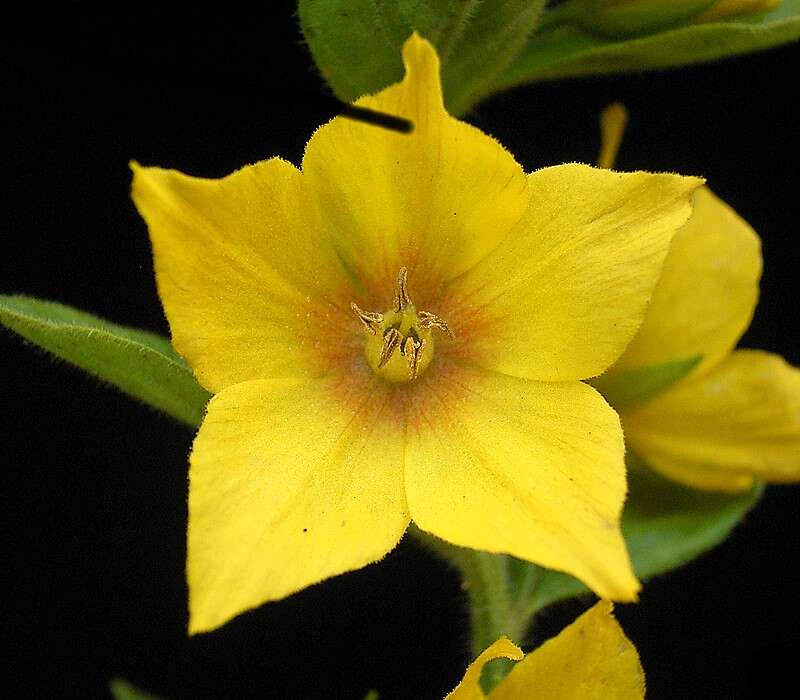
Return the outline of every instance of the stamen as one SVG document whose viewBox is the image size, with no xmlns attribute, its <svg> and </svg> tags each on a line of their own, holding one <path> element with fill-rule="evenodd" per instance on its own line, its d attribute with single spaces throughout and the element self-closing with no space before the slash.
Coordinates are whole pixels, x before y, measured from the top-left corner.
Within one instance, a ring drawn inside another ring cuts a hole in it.
<svg viewBox="0 0 800 700">
<path fill-rule="evenodd" d="M 410 298 L 408 290 L 408 268 L 402 267 L 399 272 L 395 291 L 393 308 L 381 313 L 362 310 L 356 303 L 351 302 L 351 308 L 371 337 L 366 340 L 365 353 L 368 364 L 373 371 L 391 382 L 406 382 L 415 380 L 431 363 L 435 347 L 432 329 L 438 329 L 454 339 L 454 334 L 445 321 L 434 313 L 417 310 Z"/>
<path fill-rule="evenodd" d="M 412 304 L 407 291 L 407 281 L 408 271 L 406 267 L 402 267 L 399 272 L 397 286 L 397 290 L 395 296 L 394 308 L 397 313 L 401 312 L 408 306 Z"/>
<path fill-rule="evenodd" d="M 403 353 L 406 359 L 409 371 L 409 377 L 411 381 L 417 378 L 419 359 L 424 350 L 426 343 L 425 339 L 417 340 L 411 336 L 408 336 L 405 341 L 403 349 Z"/>
<path fill-rule="evenodd" d="M 448 334 L 452 340 L 456 338 L 454 334 L 445 321 L 433 313 L 425 311 L 418 311 L 419 326 L 423 328 L 429 329 L 434 327 Z"/>
<path fill-rule="evenodd" d="M 399 345 L 401 337 L 400 332 L 395 328 L 391 328 L 384 334 L 384 340 L 379 359 L 378 367 L 382 368 L 390 359 L 395 350 Z"/>
<path fill-rule="evenodd" d="M 351 302 L 351 308 L 362 323 L 367 331 L 372 335 L 376 335 L 383 321 L 383 314 L 377 312 L 363 311 L 355 302 Z"/>
</svg>

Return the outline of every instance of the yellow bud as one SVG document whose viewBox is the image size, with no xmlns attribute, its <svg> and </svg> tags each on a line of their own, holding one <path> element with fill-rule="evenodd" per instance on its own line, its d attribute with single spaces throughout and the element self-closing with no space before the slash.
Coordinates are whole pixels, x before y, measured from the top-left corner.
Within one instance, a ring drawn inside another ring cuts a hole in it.
<svg viewBox="0 0 800 700">
<path fill-rule="evenodd" d="M 612 36 L 632 36 L 652 33 L 690 22 L 696 16 L 708 10 L 715 4 L 715 0 L 574 0 L 566 4 L 571 7 L 570 18 L 588 30 Z"/>
<path fill-rule="evenodd" d="M 709 22 L 772 10 L 781 4 L 781 0 L 567 0 L 546 15 L 544 19 L 545 25 L 576 24 L 588 31 L 614 37 L 628 37 L 648 34 L 691 23 Z"/>
<path fill-rule="evenodd" d="M 777 7 L 781 4 L 782 0 L 717 0 L 714 4 L 701 14 L 694 19 L 696 23 L 717 21 L 729 17 L 733 17 L 769 11 Z"/>
</svg>

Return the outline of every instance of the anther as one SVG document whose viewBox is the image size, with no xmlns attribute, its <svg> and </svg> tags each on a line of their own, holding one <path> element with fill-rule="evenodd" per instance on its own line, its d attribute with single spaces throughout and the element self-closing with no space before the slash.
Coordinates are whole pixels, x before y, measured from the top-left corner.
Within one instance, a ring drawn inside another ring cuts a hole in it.
<svg viewBox="0 0 800 700">
<path fill-rule="evenodd" d="M 418 311 L 419 326 L 426 329 L 435 328 L 444 332 L 449 335 L 451 339 L 456 339 L 454 334 L 445 321 L 433 313 L 425 311 Z"/>
<path fill-rule="evenodd" d="M 399 272 L 398 276 L 397 289 L 395 296 L 394 310 L 399 313 L 412 304 L 407 291 L 407 281 L 408 271 L 406 267 L 402 267 Z"/>
<path fill-rule="evenodd" d="M 390 360 L 392 355 L 399 344 L 401 339 L 400 332 L 395 328 L 390 328 L 384 335 L 384 340 L 379 359 L 378 367 L 381 368 Z"/>
<path fill-rule="evenodd" d="M 351 302 L 351 308 L 356 315 L 370 334 L 376 335 L 383 321 L 383 314 L 377 312 L 363 311 L 355 302 Z"/>
<path fill-rule="evenodd" d="M 419 340 L 414 339 L 412 336 L 408 336 L 405 341 L 403 351 L 408 367 L 410 380 L 413 381 L 417 376 L 419 363 L 419 359 L 425 347 L 426 343 L 425 339 Z"/>
</svg>

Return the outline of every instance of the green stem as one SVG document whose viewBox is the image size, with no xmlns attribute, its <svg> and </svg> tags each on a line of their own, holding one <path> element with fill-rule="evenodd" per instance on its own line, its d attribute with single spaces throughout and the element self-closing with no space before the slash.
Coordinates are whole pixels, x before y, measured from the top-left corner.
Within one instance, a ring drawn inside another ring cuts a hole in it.
<svg viewBox="0 0 800 700">
<path fill-rule="evenodd" d="M 476 657 L 501 636 L 505 636 L 519 644 L 525 629 L 525 622 L 512 614 L 513 601 L 508 572 L 508 561 L 505 556 L 467 550 L 461 557 L 460 569 L 469 601 L 472 635 L 472 657 Z M 481 681 L 487 693 L 502 680 L 512 667 L 509 661 L 495 661 L 487 664 Z"/>
<path fill-rule="evenodd" d="M 461 556 L 461 570 L 464 586 L 469 598 L 472 623 L 472 646 L 473 656 L 477 655 L 503 634 L 516 640 L 514 630 L 509 629 L 510 622 L 511 598 L 508 588 L 507 563 L 504 557 L 477 551 L 473 551 Z"/>
<path fill-rule="evenodd" d="M 516 591 L 510 569 L 511 559 L 506 556 L 452 546 L 415 528 L 413 532 L 421 542 L 455 566 L 461 573 L 463 585 L 468 597 L 471 622 L 471 650 L 473 659 L 499 638 L 505 636 L 517 644 L 522 643 L 530 620 L 523 612 L 525 599 L 521 597 L 528 588 L 534 589 L 537 576 L 523 579 L 521 588 Z M 503 679 L 513 665 L 504 659 L 488 663 L 481 680 L 487 693 Z"/>
</svg>

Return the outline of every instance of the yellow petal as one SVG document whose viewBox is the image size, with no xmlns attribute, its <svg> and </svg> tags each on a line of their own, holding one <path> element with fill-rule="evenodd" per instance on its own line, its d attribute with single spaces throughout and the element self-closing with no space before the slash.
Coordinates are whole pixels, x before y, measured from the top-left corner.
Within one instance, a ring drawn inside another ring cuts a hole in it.
<svg viewBox="0 0 800 700">
<path fill-rule="evenodd" d="M 675 237 L 661 277 L 641 328 L 612 371 L 630 369 L 703 355 L 703 360 L 693 373 L 701 375 L 729 353 L 749 324 L 758 299 L 758 286 L 762 265 L 759 239 L 753 229 L 726 204 L 705 187 L 696 192 L 692 217 Z"/>
<path fill-rule="evenodd" d="M 645 684 L 644 674 L 636 650 L 612 615 L 612 605 L 607 601 L 600 601 L 554 638 L 550 639 L 515 665 L 511 672 L 489 695 L 490 700 L 527 700 L 532 697 L 538 700 L 640 700 L 644 698 Z"/>
<path fill-rule="evenodd" d="M 404 134 L 340 117 L 319 129 L 309 141 L 303 161 L 303 171 L 319 214 L 319 225 L 326 229 L 344 263 L 368 290 L 383 289 L 382 282 L 390 288 L 401 266 L 408 267 L 415 291 L 415 302 L 425 309 L 435 285 L 460 273 L 490 251 L 519 218 L 527 205 L 524 171 L 499 143 L 475 128 L 448 115 L 442 101 L 438 57 L 432 45 L 414 33 L 402 47 L 406 71 L 404 80 L 374 96 L 359 99 L 355 104 L 408 118 L 414 122 L 413 133 Z"/>
<path fill-rule="evenodd" d="M 461 682 L 452 692 L 448 694 L 445 700 L 483 700 L 485 696 L 482 691 L 480 684 L 481 673 L 484 665 L 490 661 L 499 658 L 505 658 L 517 661 L 523 659 L 523 652 L 507 638 L 503 637 L 496 641 L 479 655 L 477 659 L 468 667 Z"/>
<path fill-rule="evenodd" d="M 212 392 L 248 379 L 318 374 L 328 370 L 315 348 L 322 339 L 338 332 L 340 327 L 329 320 L 335 307 L 341 318 L 350 319 L 348 285 L 331 248 L 305 220 L 301 175 L 292 165 L 277 158 L 250 166 L 219 180 L 189 177 L 173 170 L 134 166 L 133 199 L 147 223 L 152 241 L 158 288 L 170 326 L 174 346 L 189 362 L 201 383 Z"/>
<path fill-rule="evenodd" d="M 447 302 L 436 312 L 447 320 L 462 345 L 462 354 L 488 368 L 532 379 L 559 381 L 588 378 L 599 374 L 614 362 L 636 333 L 659 276 L 673 234 L 689 217 L 691 192 L 702 182 L 697 178 L 639 172 L 624 174 L 570 163 L 537 171 L 529 176 L 529 206 L 522 220 L 492 253 L 453 284 Z"/>
<path fill-rule="evenodd" d="M 402 484 L 403 436 L 402 420 L 393 415 L 389 394 L 367 383 L 362 386 L 331 380 L 274 379 L 237 384 L 222 391 L 212 401 L 193 448 L 190 471 L 188 561 L 190 632 L 211 630 L 236 615 L 266 601 L 278 599 L 331 576 L 359 568 L 382 557 L 398 543 L 409 522 Z"/>
<path fill-rule="evenodd" d="M 410 408 L 406 455 L 406 491 L 411 516 L 420 528 L 454 544 L 495 553 L 505 553 L 575 575 L 602 596 L 622 600 L 634 600 L 638 589 L 619 528 L 619 520 L 626 489 L 622 434 L 617 416 L 594 389 L 578 382 L 544 383 L 463 367 L 449 376 L 441 373 Z"/>
<path fill-rule="evenodd" d="M 759 351 L 739 350 L 706 374 L 678 384 L 624 415 L 626 436 L 632 449 L 641 455 L 649 466 L 676 480 L 698 488 L 721 490 L 743 490 L 750 486 L 754 478 L 777 482 L 800 482 L 800 370 L 789 365 L 779 356 Z"/>
</svg>

